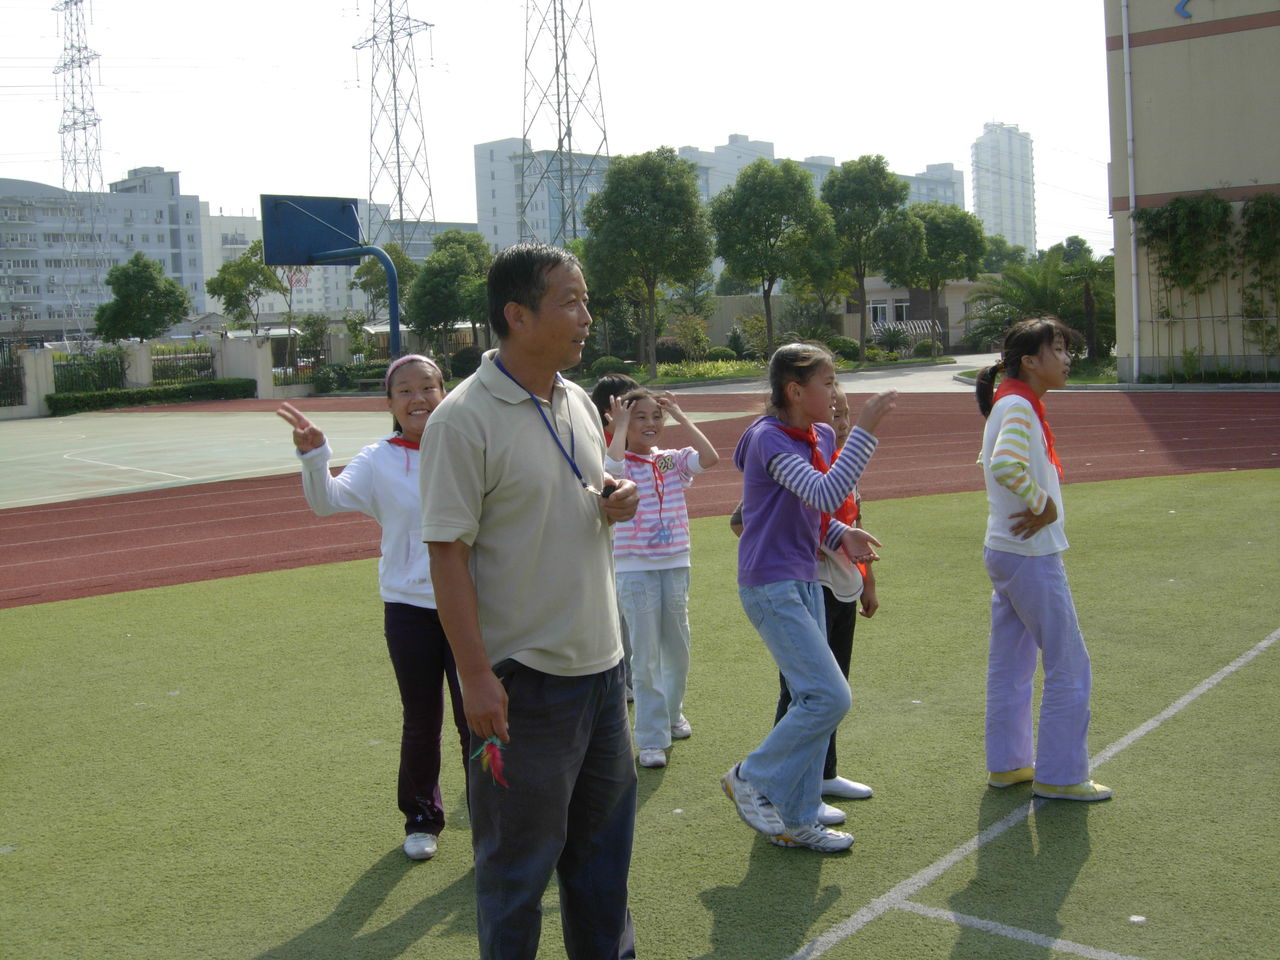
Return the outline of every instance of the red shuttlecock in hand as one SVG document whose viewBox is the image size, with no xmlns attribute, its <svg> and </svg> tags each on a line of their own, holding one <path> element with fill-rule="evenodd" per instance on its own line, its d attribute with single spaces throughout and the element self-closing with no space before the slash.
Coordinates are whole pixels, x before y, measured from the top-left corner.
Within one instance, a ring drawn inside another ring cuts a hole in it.
<svg viewBox="0 0 1280 960">
<path fill-rule="evenodd" d="M 510 787 L 504 775 L 504 764 L 502 753 L 504 746 L 496 736 L 489 736 L 476 752 L 471 755 L 472 759 L 480 756 L 482 768 L 490 773 L 496 783 L 504 787 Z"/>
</svg>

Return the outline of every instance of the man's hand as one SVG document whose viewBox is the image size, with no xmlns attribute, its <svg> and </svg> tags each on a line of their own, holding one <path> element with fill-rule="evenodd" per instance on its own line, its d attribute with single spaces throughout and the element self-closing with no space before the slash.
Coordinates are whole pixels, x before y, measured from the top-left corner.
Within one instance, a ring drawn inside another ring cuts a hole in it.
<svg viewBox="0 0 1280 960">
<path fill-rule="evenodd" d="M 616 490 L 607 498 L 601 498 L 601 508 L 610 524 L 629 521 L 634 517 L 639 501 L 638 486 L 629 479 L 615 479 L 606 473 L 602 479 L 605 484 L 616 483 Z"/>
<path fill-rule="evenodd" d="M 485 669 L 461 681 L 464 711 L 469 728 L 482 739 L 495 735 L 503 744 L 508 743 L 510 738 L 507 722 L 508 697 L 505 688 L 491 669 Z"/>
<path fill-rule="evenodd" d="M 1012 536 L 1026 540 L 1042 529 L 1054 523 L 1058 518 L 1057 508 L 1052 498 L 1046 498 L 1045 506 L 1041 513 L 1037 515 L 1029 507 L 1021 512 L 1010 515 L 1010 519 L 1016 521 L 1011 527 Z"/>
</svg>

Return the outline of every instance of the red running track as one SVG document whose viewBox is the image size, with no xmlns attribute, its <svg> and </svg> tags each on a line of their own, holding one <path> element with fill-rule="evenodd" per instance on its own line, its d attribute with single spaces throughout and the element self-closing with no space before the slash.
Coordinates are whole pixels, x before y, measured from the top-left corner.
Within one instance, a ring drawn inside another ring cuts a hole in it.
<svg viewBox="0 0 1280 960">
<path fill-rule="evenodd" d="M 316 518 L 305 504 L 297 474 L 221 482 L 0 511 L 0 608 L 376 556 L 379 542 L 378 524 L 358 514 Z M 1280 466 L 1280 393 L 1166 393 L 1065 392 L 1052 395 L 1048 409 L 1068 482 L 1078 482 Z M 867 501 L 982 489 L 976 461 L 982 422 L 970 394 L 901 394 L 897 409 L 882 427 L 880 446 L 860 486 Z M 730 463 L 734 445 L 754 413 L 701 424 L 723 459 L 690 488 L 688 499 L 691 517 L 728 515 L 739 500 L 740 476 Z M 745 395 L 686 395 L 680 402 L 690 412 L 743 412 L 758 407 L 759 398 Z M 381 399 L 303 400 L 306 410 L 384 409 Z M 275 409 L 273 401 L 240 401 L 208 405 L 186 404 L 180 409 Z M 683 443 L 680 428 L 672 427 L 665 438 L 673 446 Z M 849 399 L 855 412 L 866 395 L 853 394 Z"/>
</svg>

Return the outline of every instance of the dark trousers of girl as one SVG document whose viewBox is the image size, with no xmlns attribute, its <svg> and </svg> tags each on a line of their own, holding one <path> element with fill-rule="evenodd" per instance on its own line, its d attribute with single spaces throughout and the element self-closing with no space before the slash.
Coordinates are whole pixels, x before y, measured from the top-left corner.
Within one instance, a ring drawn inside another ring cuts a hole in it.
<svg viewBox="0 0 1280 960">
<path fill-rule="evenodd" d="M 384 606 L 384 633 L 399 688 L 403 711 L 403 723 L 398 781 L 398 806 L 405 816 L 405 832 L 439 835 L 445 824 L 439 780 L 441 764 L 441 737 L 444 709 L 443 685 L 447 683 L 464 770 L 467 765 L 467 746 L 469 738 L 454 660 L 436 610 L 400 603 L 386 602 Z"/>
<path fill-rule="evenodd" d="M 829 588 L 822 586 L 828 644 L 842 673 L 847 680 L 850 671 L 852 647 L 858 607 L 858 602 L 844 603 L 836 599 Z M 824 762 L 823 779 L 828 780 L 837 777 L 836 733 L 832 732 Z M 780 694 L 775 714 L 775 725 L 783 716 L 791 704 L 791 696 L 785 677 L 779 674 Z"/>
</svg>

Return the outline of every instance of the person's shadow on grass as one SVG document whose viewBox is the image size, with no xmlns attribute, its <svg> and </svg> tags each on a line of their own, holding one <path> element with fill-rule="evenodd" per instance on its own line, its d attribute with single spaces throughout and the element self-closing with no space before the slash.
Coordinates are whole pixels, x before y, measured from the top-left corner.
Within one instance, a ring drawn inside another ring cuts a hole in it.
<svg viewBox="0 0 1280 960">
<path fill-rule="evenodd" d="M 739 884 L 718 886 L 701 892 L 698 896 L 712 916 L 711 949 L 697 960 L 741 960 L 746 957 L 789 956 L 807 941 L 814 918 L 829 908 L 842 894 L 837 884 L 820 885 L 823 863 L 841 859 L 848 854 L 826 855 L 807 850 L 785 850 L 772 845 L 765 837 L 757 835 L 750 850 L 747 873 Z"/>
<path fill-rule="evenodd" d="M 1038 801 L 1030 814 L 997 839 L 984 845 L 977 852 L 977 869 L 967 887 L 950 897 L 950 908 L 957 914 L 1006 925 L 1019 944 L 1019 958 L 1050 958 L 1057 955 L 1044 938 L 1057 939 L 1063 928 L 1057 917 L 1091 851 L 1087 820 L 1092 804 L 1067 801 Z M 1025 786 L 986 792 L 979 809 L 979 832 L 993 825 L 1022 803 L 1028 803 Z M 950 960 L 986 960 L 1004 935 L 975 928 L 963 923 Z"/>
<path fill-rule="evenodd" d="M 290 940 L 259 955 L 257 960 L 347 960 L 352 957 L 377 959 L 399 957 L 434 928 L 441 928 L 448 935 L 475 935 L 474 874 L 471 870 L 445 888 L 420 901 L 401 915 L 383 926 L 361 933 L 367 922 L 399 882 L 416 866 L 397 846 L 371 866 L 350 888 L 328 916 Z"/>
</svg>

